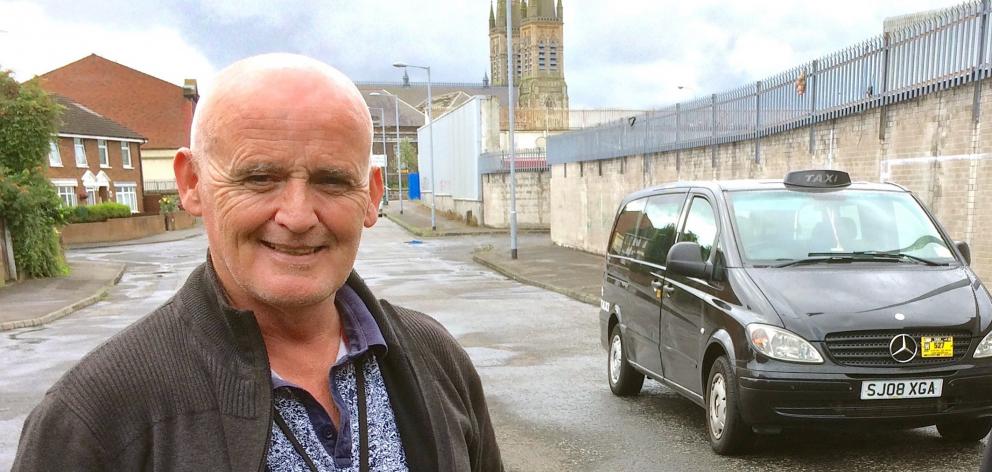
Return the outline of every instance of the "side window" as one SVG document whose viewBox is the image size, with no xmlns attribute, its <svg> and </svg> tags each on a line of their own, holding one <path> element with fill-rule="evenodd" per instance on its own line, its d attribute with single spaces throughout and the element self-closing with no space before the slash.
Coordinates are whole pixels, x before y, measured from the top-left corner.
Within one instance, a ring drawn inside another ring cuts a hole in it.
<svg viewBox="0 0 992 472">
<path fill-rule="evenodd" d="M 654 196 L 649 198 L 644 212 L 645 216 L 642 220 L 638 237 L 642 242 L 642 251 L 636 258 L 647 262 L 659 265 L 665 265 L 668 253 L 675 240 L 677 220 L 681 211 L 685 195 L 680 193 Z"/>
<path fill-rule="evenodd" d="M 717 232 L 717 227 L 715 215 L 711 204 L 705 199 L 701 197 L 693 197 L 685 226 L 680 237 L 680 241 L 689 241 L 698 243 L 701 248 L 702 256 L 704 260 L 708 259 L 715 243 Z"/>
<path fill-rule="evenodd" d="M 612 255 L 617 255 L 629 257 L 636 252 L 637 238 L 637 228 L 647 200 L 643 198 L 628 203 L 618 216 L 614 231 L 611 237 L 609 252 Z"/>
</svg>

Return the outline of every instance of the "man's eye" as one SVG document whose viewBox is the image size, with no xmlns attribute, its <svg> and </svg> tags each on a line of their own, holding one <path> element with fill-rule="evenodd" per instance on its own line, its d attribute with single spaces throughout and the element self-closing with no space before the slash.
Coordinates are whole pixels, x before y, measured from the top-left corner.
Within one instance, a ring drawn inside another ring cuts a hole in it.
<svg viewBox="0 0 992 472">
<path fill-rule="evenodd" d="M 269 174 L 254 174 L 248 176 L 244 179 L 246 183 L 251 184 L 266 184 L 274 182 L 276 180 L 275 177 Z"/>
</svg>

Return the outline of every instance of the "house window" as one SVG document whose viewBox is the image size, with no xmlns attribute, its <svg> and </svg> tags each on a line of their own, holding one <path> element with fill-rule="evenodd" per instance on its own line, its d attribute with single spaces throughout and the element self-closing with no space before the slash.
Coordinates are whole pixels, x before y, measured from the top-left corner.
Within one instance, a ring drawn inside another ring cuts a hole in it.
<svg viewBox="0 0 992 472">
<path fill-rule="evenodd" d="M 132 168 L 131 154 L 129 144 L 128 142 L 123 142 L 122 140 L 121 145 L 121 151 L 123 166 L 125 168 Z"/>
<path fill-rule="evenodd" d="M 67 206 L 76 206 L 78 203 L 76 189 L 77 181 L 73 179 L 52 179 L 51 182 L 55 189 L 60 200 Z"/>
<path fill-rule="evenodd" d="M 128 205 L 133 213 L 137 213 L 138 211 L 136 188 L 136 183 L 120 183 L 119 181 L 115 187 L 116 201 L 123 204 Z"/>
<path fill-rule="evenodd" d="M 109 162 L 108 148 L 106 140 L 98 139 L 98 147 L 100 163 L 100 168 L 106 168 L 110 167 Z"/>
<path fill-rule="evenodd" d="M 83 142 L 81 138 L 74 138 L 74 143 L 75 159 L 77 167 L 88 168 L 87 160 L 85 152 L 85 148 Z"/>
<path fill-rule="evenodd" d="M 93 188 L 90 188 L 86 190 L 87 196 L 87 205 L 97 204 L 98 202 L 97 200 L 98 196 L 97 189 Z"/>
<path fill-rule="evenodd" d="M 63 167 L 59 150 L 57 138 L 54 140 L 50 141 L 50 147 L 49 162 L 51 167 Z"/>
<path fill-rule="evenodd" d="M 66 206 L 77 206 L 76 186 L 59 186 L 56 187 L 59 198 L 61 199 Z"/>
</svg>

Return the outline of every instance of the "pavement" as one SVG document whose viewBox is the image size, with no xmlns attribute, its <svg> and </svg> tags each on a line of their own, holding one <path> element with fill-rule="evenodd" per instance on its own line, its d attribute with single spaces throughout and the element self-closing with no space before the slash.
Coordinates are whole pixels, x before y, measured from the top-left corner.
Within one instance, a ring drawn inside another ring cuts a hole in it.
<svg viewBox="0 0 992 472">
<path fill-rule="evenodd" d="M 518 238 L 518 259 L 511 258 L 508 240 L 477 250 L 473 255 L 474 261 L 517 281 L 560 293 L 583 302 L 598 306 L 605 260 L 603 256 L 558 246 L 551 242 L 547 229 L 525 228 L 520 232 L 537 233 L 526 238 Z M 438 231 L 430 232 L 430 208 L 418 202 L 404 202 L 404 213 L 400 216 L 398 201 L 393 201 L 387 208 L 385 216 L 414 235 L 422 237 L 489 234 L 509 234 L 506 229 L 471 226 L 461 221 L 447 218 L 440 215 L 436 217 Z"/>
<path fill-rule="evenodd" d="M 484 226 L 471 226 L 460 220 L 446 217 L 442 212 L 435 212 L 436 230 L 431 229 L 431 211 L 428 203 L 419 200 L 413 201 L 407 200 L 403 201 L 403 214 L 400 213 L 400 203 L 397 199 L 384 208 L 385 217 L 394 222 L 409 232 L 420 237 L 437 237 L 488 234 L 508 234 L 509 230 L 505 228 L 496 228 Z M 550 228 L 542 227 L 523 226 L 519 228 L 520 232 L 548 232 Z"/>
<path fill-rule="evenodd" d="M 126 268 L 124 264 L 118 263 L 69 259 L 68 264 L 71 270 L 68 276 L 40 279 L 30 279 L 0 287 L 0 331 L 37 326 L 56 320 L 101 300 L 111 288 L 119 282 Z M 171 231 L 143 238 L 124 241 L 71 245 L 70 249 L 125 246 L 175 241 L 191 238 L 203 234 L 202 225 L 188 230 Z"/>
</svg>

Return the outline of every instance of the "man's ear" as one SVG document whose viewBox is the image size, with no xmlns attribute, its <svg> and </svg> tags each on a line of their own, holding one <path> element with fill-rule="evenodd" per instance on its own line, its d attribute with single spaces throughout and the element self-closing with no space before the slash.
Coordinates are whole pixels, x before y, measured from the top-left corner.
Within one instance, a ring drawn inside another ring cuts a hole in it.
<svg viewBox="0 0 992 472">
<path fill-rule="evenodd" d="M 368 206 L 364 222 L 364 226 L 368 228 L 372 227 L 377 221 L 378 217 L 378 207 L 383 198 L 384 188 L 382 178 L 382 169 L 378 167 L 373 167 L 370 172 L 369 181 L 370 200 Z"/>
<path fill-rule="evenodd" d="M 202 203 L 198 191 L 199 177 L 192 153 L 190 149 L 184 147 L 178 150 L 173 163 L 174 171 L 176 178 L 179 195 L 184 209 L 189 213 L 195 216 L 202 216 Z"/>
</svg>

